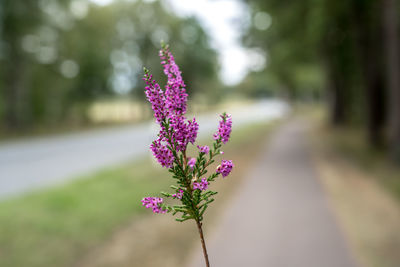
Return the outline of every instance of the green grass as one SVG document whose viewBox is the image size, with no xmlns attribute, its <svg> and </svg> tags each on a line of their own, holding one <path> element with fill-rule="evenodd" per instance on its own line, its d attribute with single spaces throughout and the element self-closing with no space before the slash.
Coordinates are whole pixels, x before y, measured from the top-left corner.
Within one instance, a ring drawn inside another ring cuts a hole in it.
<svg viewBox="0 0 400 267">
<path fill-rule="evenodd" d="M 71 266 L 74 260 L 84 251 L 103 239 L 115 228 L 131 217 L 145 211 L 141 206 L 140 201 L 144 194 L 156 193 L 169 185 L 167 173 L 158 168 L 154 168 L 149 161 L 143 161 L 102 171 L 91 176 L 85 177 L 65 186 L 40 192 L 24 197 L 0 203 L 0 266 Z"/>
<path fill-rule="evenodd" d="M 314 144 L 316 161 L 319 167 L 322 180 L 336 210 L 341 225 L 347 234 L 351 245 L 362 265 L 382 267 L 387 266 L 399 266 L 399 253 L 400 243 L 399 226 L 400 188 L 400 168 L 388 160 L 388 156 L 384 150 L 377 150 L 368 146 L 363 129 L 352 127 L 333 128 L 319 119 L 314 121 L 316 128 L 312 133 L 312 139 Z"/>
<path fill-rule="evenodd" d="M 323 131 L 324 139 L 326 140 L 326 144 L 332 152 L 352 163 L 371 174 L 383 186 L 400 201 L 400 168 L 388 159 L 387 151 L 373 149 L 367 144 L 366 139 L 361 129 L 353 128 L 344 128 L 336 129 L 328 128 Z"/>
<path fill-rule="evenodd" d="M 319 140 L 324 149 L 346 160 L 361 169 L 365 170 L 375 178 L 385 189 L 396 197 L 400 202 L 400 167 L 389 160 L 387 151 L 383 149 L 375 149 L 368 145 L 365 130 L 360 126 L 334 127 L 328 124 L 329 119 L 327 114 L 327 110 L 323 106 L 317 105 L 300 105 L 295 108 L 295 113 L 305 116 L 312 121 L 317 128 L 315 139 Z"/>
<path fill-rule="evenodd" d="M 153 162 L 149 159 L 135 162 L 100 171 L 92 175 L 86 176 L 60 187 L 40 191 L 21 197 L 0 202 L 0 266 L 8 267 L 23 266 L 35 267 L 58 266 L 72 266 L 93 247 L 110 237 L 113 232 L 117 230 L 136 217 L 141 216 L 145 213 L 149 215 L 149 211 L 143 208 L 140 201 L 143 196 L 157 195 L 159 191 L 167 189 L 172 180 L 166 170 L 154 166 Z M 258 142 L 271 127 L 266 127 L 266 124 L 258 124 L 234 131 L 232 139 L 228 146 L 230 153 L 240 153 L 244 146 Z"/>
</svg>

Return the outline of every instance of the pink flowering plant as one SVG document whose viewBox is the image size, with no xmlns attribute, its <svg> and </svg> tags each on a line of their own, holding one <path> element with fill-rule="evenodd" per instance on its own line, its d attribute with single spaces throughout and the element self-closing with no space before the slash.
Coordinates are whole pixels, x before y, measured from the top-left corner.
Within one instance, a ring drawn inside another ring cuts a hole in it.
<svg viewBox="0 0 400 267">
<path fill-rule="evenodd" d="M 210 266 L 202 229 L 203 216 L 210 203 L 214 201 L 213 196 L 218 193 L 209 189 L 209 184 L 220 176 L 224 177 L 228 176 L 234 166 L 231 160 L 222 160 L 220 165 L 209 174 L 207 168 L 214 162 L 217 156 L 223 154 L 221 147 L 229 141 L 232 125 L 232 117 L 224 112 L 220 117 L 219 127 L 214 136 L 214 142 L 210 149 L 208 145 L 201 146 L 197 145 L 197 156 L 187 156 L 187 148 L 189 144 L 194 145 L 198 134 L 199 126 L 195 118 L 188 120 L 185 116 L 187 108 L 187 95 L 181 73 L 168 46 L 163 44 L 159 54 L 164 68 L 164 72 L 167 77 L 167 82 L 164 91 L 156 82 L 148 70 L 144 69 L 144 79 L 146 83 L 145 92 L 154 112 L 154 116 L 160 128 L 157 138 L 149 147 L 157 161 L 171 173 L 176 184 L 171 186 L 172 192 L 160 192 L 164 197 L 177 200 L 179 204 L 171 205 L 164 202 L 164 198 L 158 197 L 146 197 L 141 200 L 144 207 L 152 209 L 153 213 L 170 213 L 177 216 L 176 220 L 180 222 L 191 220 L 195 221 L 200 235 L 206 266 Z"/>
</svg>

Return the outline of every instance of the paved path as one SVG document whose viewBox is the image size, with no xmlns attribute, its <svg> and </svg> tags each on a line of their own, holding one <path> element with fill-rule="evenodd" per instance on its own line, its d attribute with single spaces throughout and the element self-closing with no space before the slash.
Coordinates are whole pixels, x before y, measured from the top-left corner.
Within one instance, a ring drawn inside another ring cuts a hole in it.
<svg viewBox="0 0 400 267">
<path fill-rule="evenodd" d="M 207 239 L 211 266 L 216 267 L 353 267 L 357 266 L 349 251 L 344 238 L 336 223 L 330 207 L 318 181 L 310 159 L 308 144 L 306 140 L 307 127 L 300 121 L 291 121 L 277 131 L 270 141 L 252 173 L 251 172 L 241 191 L 231 203 L 219 225 L 211 237 Z M 205 267 L 204 261 L 199 253 L 191 267 Z"/>
<path fill-rule="evenodd" d="M 108 166 L 148 155 L 150 156 L 149 145 L 153 139 L 158 129 L 154 123 L 144 123 L 139 125 L 126 126 L 103 130 L 52 137 L 39 138 L 30 140 L 7 143 L 0 143 L 0 198 L 64 182 L 83 174 Z M 257 101 L 254 105 L 228 110 L 233 116 L 234 127 L 245 125 L 256 121 L 269 120 L 279 117 L 285 114 L 287 107 L 282 101 L 273 100 Z M 218 128 L 218 114 L 210 113 L 197 118 L 200 125 L 200 136 L 209 135 Z"/>
</svg>

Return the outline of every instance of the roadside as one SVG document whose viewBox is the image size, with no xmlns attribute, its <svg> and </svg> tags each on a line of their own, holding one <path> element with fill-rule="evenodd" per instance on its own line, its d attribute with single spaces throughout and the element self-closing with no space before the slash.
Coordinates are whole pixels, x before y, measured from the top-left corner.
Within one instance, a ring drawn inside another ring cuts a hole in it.
<svg viewBox="0 0 400 267">
<path fill-rule="evenodd" d="M 314 160 L 322 183 L 329 197 L 330 202 L 334 208 L 341 226 L 347 235 L 359 261 L 366 267 L 397 267 L 400 263 L 400 186 L 400 169 L 390 165 L 378 152 L 369 150 L 363 143 L 362 136 L 353 130 L 343 129 L 337 130 L 331 129 L 322 123 L 321 117 L 314 117 L 312 137 L 314 150 Z"/>
<path fill-rule="evenodd" d="M 80 260 L 78 267 L 99 267 L 109 266 L 130 267 L 134 266 L 149 267 L 159 266 L 166 267 L 184 266 L 192 258 L 192 252 L 200 250 L 200 243 L 194 222 L 190 221 L 182 223 L 176 222 L 171 215 L 155 215 L 149 213 L 138 220 L 133 219 L 130 223 L 116 231 L 111 238 L 102 243 Z M 275 130 L 277 122 L 257 124 L 242 130 L 232 132 L 232 139 L 226 146 L 224 157 L 233 160 L 236 166 L 230 176 L 225 179 L 218 179 L 213 185 L 213 189 L 219 192 L 214 203 L 209 208 L 206 215 L 205 230 L 206 239 L 211 234 L 218 224 L 221 212 L 244 182 L 244 174 L 254 167 L 253 159 L 258 156 L 262 148 L 259 144 L 266 141 L 271 133 Z"/>
<path fill-rule="evenodd" d="M 159 127 L 153 122 L 148 122 L 130 126 L 122 126 L 103 130 L 72 134 L 33 140 L 27 140 L 0 144 L 0 200 L 11 196 L 19 195 L 42 188 L 63 184 L 83 174 L 89 174 L 106 167 L 140 158 L 148 154 L 148 146 L 154 139 Z M 235 130 L 255 123 L 280 118 L 286 114 L 287 106 L 284 102 L 270 99 L 265 101 L 259 100 L 250 105 L 232 107 L 228 109 L 234 118 L 234 124 Z M 198 115 L 196 119 L 200 125 L 198 137 L 212 136 L 218 124 L 219 114 L 211 111 L 206 114 Z"/>
<path fill-rule="evenodd" d="M 160 251 L 158 260 L 165 260 L 169 254 L 173 262 L 186 260 L 181 255 L 180 251 L 190 251 L 191 240 L 197 240 L 196 228 L 189 224 L 176 223 L 171 216 L 153 216 L 141 206 L 140 199 L 146 194 L 156 194 L 169 187 L 171 180 L 165 169 L 155 167 L 148 151 L 147 159 L 106 169 L 56 188 L 46 189 L 0 202 L 0 266 L 28 266 L 35 267 L 89 265 L 96 266 L 97 258 L 91 255 L 103 255 L 104 262 L 113 261 L 115 253 L 111 252 L 117 246 L 125 250 L 126 254 L 117 249 L 122 255 L 123 262 L 129 266 L 128 262 L 151 258 L 155 260 L 153 250 Z M 220 181 L 221 197 L 216 203 L 222 203 L 227 191 L 236 186 L 235 179 L 240 180 L 242 170 L 251 164 L 251 154 L 258 149 L 258 140 L 264 138 L 274 126 L 270 123 L 255 124 L 233 131 L 232 140 L 225 151 L 225 156 L 234 159 L 241 168 L 237 168 L 229 179 Z M 117 244 L 108 250 L 109 246 L 117 236 L 122 236 L 125 241 Z M 142 229 L 151 227 L 152 231 L 145 233 Z M 169 242 L 160 242 L 160 238 Z M 149 266 L 154 266 L 149 259 Z"/>
<path fill-rule="evenodd" d="M 130 126 L 150 121 L 152 117 L 150 106 L 147 102 L 143 102 L 125 100 L 121 101 L 110 101 L 94 103 L 88 109 L 87 120 L 83 121 L 72 120 L 61 123 L 57 122 L 46 125 L 33 126 L 23 129 L 11 130 L 0 127 L 0 143 L 13 142 L 23 140 L 29 140 L 53 137 L 81 133 L 85 133 L 93 131 L 101 131 L 114 128 Z M 196 114 L 205 114 L 213 111 L 218 112 L 222 110 L 229 110 L 232 108 L 240 108 L 250 105 L 255 101 L 249 100 L 244 100 L 230 99 L 218 104 L 208 105 L 193 103 L 190 104 L 191 108 L 190 111 Z"/>
</svg>

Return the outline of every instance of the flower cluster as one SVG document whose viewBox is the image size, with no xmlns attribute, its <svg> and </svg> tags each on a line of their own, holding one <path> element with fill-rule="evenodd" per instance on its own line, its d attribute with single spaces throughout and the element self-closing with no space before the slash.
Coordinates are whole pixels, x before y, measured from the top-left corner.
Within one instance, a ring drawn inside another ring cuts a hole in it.
<svg viewBox="0 0 400 267">
<path fill-rule="evenodd" d="M 171 139 L 171 143 L 170 145 L 175 147 L 179 151 L 183 151 L 186 149 L 188 142 L 194 143 L 197 137 L 197 133 L 199 128 L 199 126 L 195 118 L 186 122 L 186 118 L 182 115 L 174 115 L 172 112 L 171 115 L 168 119 L 170 130 L 169 134 Z M 163 130 L 159 132 L 161 136 L 166 136 Z"/>
<path fill-rule="evenodd" d="M 197 147 L 201 153 L 208 154 L 210 149 L 207 145 L 205 146 L 197 146 Z"/>
<path fill-rule="evenodd" d="M 194 144 L 196 140 L 199 126 L 195 118 L 189 120 L 185 119 L 187 95 L 184 82 L 181 76 L 181 72 L 175 62 L 174 58 L 169 50 L 168 46 L 164 46 L 160 52 L 160 56 L 164 67 L 164 73 L 168 76 L 167 84 L 164 91 L 161 88 L 153 79 L 146 68 L 144 79 L 146 83 L 145 92 L 148 100 L 151 104 L 154 112 L 154 116 L 161 129 L 158 135 L 158 139 L 152 143 L 151 149 L 155 157 L 162 166 L 170 168 L 175 158 L 172 153 L 167 152 L 169 146 L 175 151 L 185 151 L 188 143 Z"/>
<path fill-rule="evenodd" d="M 167 110 L 163 104 L 165 101 L 165 97 L 163 91 L 157 83 L 153 79 L 152 75 L 149 74 L 148 70 L 145 69 L 145 74 L 144 79 L 146 84 L 145 91 L 146 96 L 148 100 L 151 104 L 154 112 L 154 116 L 159 124 L 160 124 L 167 115 Z"/>
<path fill-rule="evenodd" d="M 202 191 L 207 190 L 209 184 L 206 178 L 202 178 L 201 181 L 202 182 L 194 182 L 193 184 L 193 188 L 194 190 L 198 189 Z"/>
<path fill-rule="evenodd" d="M 153 153 L 153 154 L 160 164 L 164 167 L 170 168 L 173 164 L 174 158 L 172 151 L 168 149 L 166 145 L 162 143 L 160 139 L 156 139 L 150 146 L 150 148 Z"/>
<path fill-rule="evenodd" d="M 192 169 L 193 169 L 196 163 L 196 158 L 190 158 L 190 160 L 188 162 L 188 166 Z"/>
<path fill-rule="evenodd" d="M 183 192 L 185 192 L 181 189 L 179 189 L 177 193 L 171 195 L 173 198 L 182 199 L 183 195 Z"/>
<path fill-rule="evenodd" d="M 188 126 L 187 124 L 188 131 L 186 135 L 187 139 L 187 141 L 193 144 L 194 144 L 197 137 L 198 129 L 199 131 L 199 126 L 194 117 L 193 119 L 188 121 Z"/>
<path fill-rule="evenodd" d="M 207 177 L 207 167 L 215 161 L 215 157 L 224 153 L 219 148 L 229 140 L 231 132 L 232 122 L 231 116 L 225 113 L 221 115 L 218 131 L 214 135 L 214 141 L 213 146 L 198 146 L 197 157 L 190 157 L 186 154 L 189 143 L 194 145 L 200 128 L 195 118 L 188 120 L 185 116 L 187 108 L 187 99 L 186 86 L 182 78 L 180 70 L 167 46 L 163 46 L 160 52 L 164 72 L 167 77 L 167 83 L 164 90 L 156 83 L 149 71 L 145 69 L 144 79 L 146 83 L 145 94 L 154 112 L 154 116 L 160 128 L 157 138 L 150 146 L 151 151 L 161 166 L 169 169 L 178 184 L 171 187 L 176 190 L 173 194 L 162 192 L 165 197 L 181 200 L 182 205 L 169 206 L 163 203 L 163 198 L 147 197 L 141 201 L 146 208 L 152 208 L 154 213 L 172 212 L 173 214 L 182 213 L 182 218 L 176 220 L 183 221 L 189 219 L 193 219 L 200 222 L 209 203 L 213 201 L 212 196 L 217 193 L 208 189 L 210 183 L 221 174 L 224 178 L 230 173 L 233 167 L 232 161 L 223 160 L 214 172 Z"/>
<path fill-rule="evenodd" d="M 229 141 L 232 128 L 232 117 L 225 113 L 221 115 L 218 130 L 213 136 L 214 141 L 212 146 L 198 146 L 197 156 L 192 157 L 187 155 L 189 144 L 195 145 L 199 129 L 199 126 L 195 118 L 188 120 L 185 116 L 187 109 L 187 99 L 186 86 L 182 78 L 180 71 L 167 45 L 163 45 L 160 52 L 164 73 L 167 77 L 167 83 L 164 90 L 156 83 L 149 71 L 145 69 L 144 79 L 146 83 L 145 91 L 147 99 L 151 104 L 155 118 L 160 128 L 157 138 L 150 146 L 151 151 L 162 167 L 168 168 L 177 184 L 170 187 L 175 190 L 173 194 L 166 192 L 160 193 L 165 197 L 179 200 L 177 205 L 166 205 L 163 198 L 153 197 L 146 197 L 141 200 L 144 207 L 152 209 L 154 213 L 164 213 L 181 214 L 180 218 L 176 218 L 177 221 L 182 222 L 190 219 L 195 220 L 199 231 L 207 266 L 209 266 L 202 230 L 203 215 L 210 204 L 214 201 L 213 197 L 217 192 L 209 190 L 209 185 L 221 174 L 223 178 L 229 175 L 234 165 L 231 160 L 222 160 L 220 165 L 209 175 L 207 168 L 215 162 L 215 157 L 222 155 L 221 146 Z"/>
<path fill-rule="evenodd" d="M 142 205 L 146 207 L 147 208 L 152 208 L 154 214 L 155 213 L 165 213 L 168 211 L 161 206 L 161 205 L 163 202 L 163 198 L 150 197 L 146 197 L 142 199 Z"/>
<path fill-rule="evenodd" d="M 222 160 L 220 165 L 217 168 L 216 172 L 223 175 L 221 176 L 224 177 L 225 177 L 229 175 L 232 170 L 232 169 L 234 166 L 233 162 L 230 160 Z"/>
<path fill-rule="evenodd" d="M 221 139 L 221 140 L 224 144 L 228 142 L 230 137 L 232 126 L 232 121 L 231 116 L 225 113 L 221 115 L 220 114 L 221 120 L 219 123 L 219 127 L 218 130 L 214 135 L 214 139 L 216 140 Z"/>
<path fill-rule="evenodd" d="M 164 72 L 168 79 L 167 84 L 165 89 L 166 103 L 165 101 L 166 108 L 172 110 L 177 115 L 186 114 L 186 104 L 188 96 L 185 89 L 186 86 L 182 78 L 181 73 L 178 66 L 175 62 L 174 58 L 172 54 L 169 50 L 168 46 L 164 46 L 159 55 L 162 61 L 161 62 L 164 68 Z"/>
</svg>

